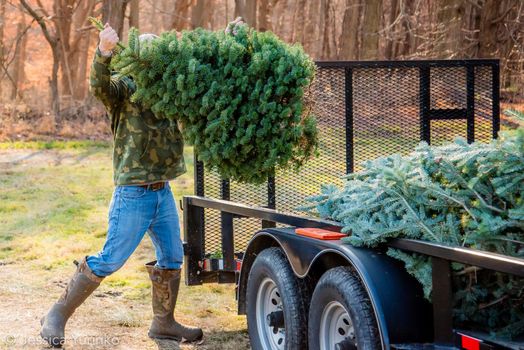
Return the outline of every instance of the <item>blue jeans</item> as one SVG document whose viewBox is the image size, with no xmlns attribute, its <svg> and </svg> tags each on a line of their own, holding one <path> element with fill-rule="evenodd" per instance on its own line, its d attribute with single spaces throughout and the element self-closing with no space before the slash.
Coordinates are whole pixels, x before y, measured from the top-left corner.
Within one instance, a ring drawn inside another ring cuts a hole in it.
<svg viewBox="0 0 524 350">
<path fill-rule="evenodd" d="M 180 235 L 180 228 L 177 207 L 170 188 L 167 184 L 163 189 L 156 191 L 148 190 L 138 186 L 117 186 L 114 191 L 109 211 L 109 225 L 105 244 L 100 252 L 87 258 L 87 263 L 94 274 L 104 278 L 121 268 L 138 246 L 144 235 L 148 231 L 154 245 L 157 261 L 156 266 L 165 269 L 179 269 L 183 261 L 183 247 Z"/>
</svg>

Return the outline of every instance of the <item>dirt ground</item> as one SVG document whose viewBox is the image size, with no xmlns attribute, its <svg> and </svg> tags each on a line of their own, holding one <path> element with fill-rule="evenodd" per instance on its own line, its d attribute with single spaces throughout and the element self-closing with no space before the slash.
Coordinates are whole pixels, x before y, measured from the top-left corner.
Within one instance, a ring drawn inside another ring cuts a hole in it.
<svg viewBox="0 0 524 350">
<path fill-rule="evenodd" d="M 212 311 L 208 310 L 207 315 L 199 320 L 204 329 L 206 338 L 201 345 L 178 344 L 172 341 L 155 342 L 147 337 L 148 326 L 151 319 L 151 309 L 147 300 L 127 300 L 117 288 L 102 286 L 77 311 L 70 320 L 66 329 L 67 339 L 65 349 L 120 349 L 124 350 L 141 349 L 249 349 L 247 342 L 247 335 L 244 329 L 224 329 L 220 327 L 221 321 L 216 321 Z M 62 271 L 46 272 L 39 271 L 16 264 L 0 265 L 1 284 L 0 289 L 0 309 L 2 313 L 0 320 L 0 349 L 45 349 L 50 348 L 38 336 L 41 318 L 65 286 L 67 278 L 73 267 Z M 212 305 L 211 308 L 222 308 L 234 315 L 231 303 Z M 177 312 L 179 320 L 195 324 L 195 317 L 186 317 L 182 312 Z M 212 304 L 214 298 L 200 297 L 198 303 Z M 227 294 L 234 301 L 232 288 L 227 288 Z M 183 289 L 180 298 L 184 299 L 188 298 Z M 200 308 L 193 309 L 201 314 Z"/>
<path fill-rule="evenodd" d="M 107 205 L 112 187 L 110 176 L 110 148 L 52 149 L 4 149 L 0 149 L 0 349 L 48 349 L 38 335 L 41 318 L 63 290 L 74 269 L 72 260 L 88 253 L 93 253 L 103 244 Z M 127 350 L 162 349 L 249 349 L 245 317 L 236 315 L 236 305 L 233 285 L 212 284 L 189 288 L 182 284 L 178 305 L 175 314 L 180 322 L 203 327 L 205 335 L 203 345 L 179 344 L 171 341 L 155 342 L 146 337 L 152 315 L 149 296 L 150 286 L 143 263 L 155 257 L 149 240 L 145 239 L 122 269 L 105 280 L 101 286 L 74 314 L 66 329 L 66 349 L 123 349 Z M 188 177 L 178 179 L 173 185 L 176 199 L 192 187 Z M 74 189 L 69 182 L 78 178 L 77 186 L 87 186 Z M 76 208 L 80 200 L 85 207 Z"/>
</svg>

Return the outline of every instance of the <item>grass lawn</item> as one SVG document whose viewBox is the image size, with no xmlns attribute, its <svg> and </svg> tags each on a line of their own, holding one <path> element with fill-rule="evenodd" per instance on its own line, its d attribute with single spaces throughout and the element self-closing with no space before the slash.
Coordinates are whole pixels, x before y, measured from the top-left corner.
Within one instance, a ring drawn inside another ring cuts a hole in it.
<svg viewBox="0 0 524 350">
<path fill-rule="evenodd" d="M 54 142 L 0 143 L 0 277 L 3 282 L 0 286 L 0 308 L 7 311 L 0 321 L 0 349 L 16 342 L 25 346 L 16 348 L 32 349 L 27 340 L 38 335 L 39 319 L 62 291 L 74 269 L 71 261 L 96 252 L 102 247 L 106 235 L 108 207 L 113 189 L 110 145 L 102 142 L 71 141 L 67 142 Z M 150 300 L 150 284 L 143 264 L 155 258 L 150 238 L 145 238 L 136 252 L 122 269 L 105 280 L 100 288 L 73 317 L 66 336 L 75 338 L 102 335 L 112 335 L 118 337 L 117 349 L 150 349 L 165 348 L 147 338 L 147 328 L 151 319 Z M 181 349 L 249 349 L 244 316 L 237 316 L 233 285 L 210 284 L 199 287 L 182 287 L 176 313 L 182 322 L 204 327 L 207 338 L 203 345 L 182 345 Z M 178 204 L 183 194 L 191 194 L 193 189 L 193 163 L 192 150 L 189 146 L 185 151 L 188 172 L 171 183 Z M 74 349 L 103 349 L 100 345 L 92 347 L 84 344 Z M 23 305 L 24 313 L 20 312 L 19 304 Z M 41 343 L 34 348 L 41 349 Z"/>
</svg>

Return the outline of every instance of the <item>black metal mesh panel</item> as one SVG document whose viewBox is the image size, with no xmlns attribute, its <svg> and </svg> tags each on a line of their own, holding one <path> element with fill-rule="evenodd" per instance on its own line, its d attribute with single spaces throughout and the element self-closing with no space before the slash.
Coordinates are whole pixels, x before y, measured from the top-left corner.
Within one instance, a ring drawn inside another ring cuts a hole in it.
<svg viewBox="0 0 524 350">
<path fill-rule="evenodd" d="M 354 168 L 357 172 L 360 168 L 363 161 L 394 153 L 405 153 L 411 151 L 418 144 L 420 137 L 419 88 L 419 74 L 418 69 L 405 67 L 393 69 L 386 68 L 378 69 L 366 68 L 353 70 L 353 122 L 354 144 Z"/>
<path fill-rule="evenodd" d="M 275 190 L 276 208 L 282 211 L 291 212 L 296 212 L 295 208 L 304 203 L 303 198 L 318 193 L 321 185 L 328 183 L 342 184 L 340 177 L 346 173 L 345 110 L 345 68 L 327 68 L 317 70 L 316 78 L 310 90 L 314 103 L 313 112 L 317 118 L 317 124 L 319 132 L 319 157 L 309 161 L 306 167 L 302 168 L 298 174 L 292 171 L 278 172 L 275 177 Z"/>
<path fill-rule="evenodd" d="M 256 206 L 267 206 L 267 185 L 259 185 L 241 184 L 234 182 L 230 182 L 230 200 L 233 201 Z M 204 219 L 205 221 L 205 253 L 215 256 L 220 256 L 222 242 L 221 237 L 221 216 L 219 211 L 209 209 L 205 209 Z M 235 247 L 235 251 L 242 251 L 246 246 L 252 234 L 261 229 L 261 220 L 250 218 L 233 218 L 233 230 Z M 222 181 L 216 172 L 205 171 L 204 188 L 204 193 L 206 197 L 222 199 L 221 188 Z"/>
<path fill-rule="evenodd" d="M 267 206 L 267 185 L 256 186 L 249 184 L 239 184 L 235 182 L 231 182 L 230 189 L 230 200 L 256 206 Z M 235 252 L 243 251 L 247 245 L 247 244 L 253 233 L 257 232 L 262 227 L 261 220 L 250 218 L 233 218 L 233 229 L 235 248 Z"/>
<path fill-rule="evenodd" d="M 342 185 L 341 177 L 349 169 L 359 170 L 362 161 L 394 153 L 408 154 L 423 138 L 436 145 L 451 141 L 459 136 L 472 141 L 489 141 L 498 129 L 498 97 L 497 90 L 498 65 L 496 61 L 406 61 L 401 62 L 339 62 L 319 64 L 315 80 L 309 92 L 314 102 L 313 111 L 317 118 L 320 138 L 319 157 L 311 160 L 298 173 L 278 171 L 275 177 L 275 206 L 279 211 L 299 213 L 295 208 L 304 203 L 305 197 L 319 192 L 320 185 L 331 183 Z M 229 200 L 257 206 L 268 206 L 268 184 L 257 186 L 230 182 L 229 187 Z M 205 254 L 221 254 L 221 220 L 219 211 L 205 209 Z M 262 226 L 261 220 L 248 218 L 233 218 L 234 248 L 236 252 L 244 250 L 248 241 Z M 204 196 L 222 199 L 221 187 L 222 182 L 216 174 L 204 171 Z"/>
<path fill-rule="evenodd" d="M 205 252 L 208 254 L 221 254 L 221 216 L 219 211 L 205 208 L 204 211 L 205 229 Z M 220 194 L 221 190 L 221 178 L 214 172 L 205 171 L 204 184 L 204 193 L 206 197 L 217 198 L 217 199 L 221 198 Z"/>
<path fill-rule="evenodd" d="M 494 125 L 499 122 L 493 120 L 493 110 L 494 102 L 492 94 L 493 94 L 493 84 L 492 67 L 480 66 L 475 68 L 475 81 L 474 85 L 475 97 L 475 141 L 487 142 L 493 138 L 493 129 L 498 130 L 498 125 Z"/>
<path fill-rule="evenodd" d="M 430 109 L 465 109 L 467 104 L 466 76 L 467 72 L 465 67 L 447 67 L 443 68 L 432 68 L 430 71 Z"/>
</svg>

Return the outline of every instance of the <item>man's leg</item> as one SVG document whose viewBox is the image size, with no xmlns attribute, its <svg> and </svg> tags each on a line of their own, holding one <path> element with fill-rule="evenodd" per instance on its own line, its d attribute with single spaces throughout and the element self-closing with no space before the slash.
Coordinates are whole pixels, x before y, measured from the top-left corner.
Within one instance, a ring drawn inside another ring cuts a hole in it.
<svg viewBox="0 0 524 350">
<path fill-rule="evenodd" d="M 162 269 L 180 269 L 183 262 L 184 255 L 182 241 L 180 235 L 180 225 L 176 203 L 169 186 L 159 192 L 159 200 L 158 213 L 153 219 L 148 232 L 154 245 L 157 261 L 155 266 Z"/>
<path fill-rule="evenodd" d="M 150 195 L 144 188 L 134 187 L 118 187 L 114 190 L 109 212 L 109 227 L 106 241 L 101 252 L 82 260 L 62 295 L 42 320 L 42 328 L 40 334 L 51 346 L 60 347 L 64 341 L 64 329 L 67 321 L 73 313 L 99 285 L 102 279 L 120 268 L 136 248 L 152 221 L 157 207 L 156 195 Z"/>
<path fill-rule="evenodd" d="M 154 218 L 156 213 L 158 203 L 156 193 L 137 186 L 119 186 L 115 191 L 110 208 L 109 217 L 109 224 L 107 236 L 105 243 L 101 251 L 94 255 L 87 257 L 87 263 L 94 274 L 101 277 L 105 277 L 110 275 L 121 268 L 137 247 Z"/>
<path fill-rule="evenodd" d="M 152 223 L 149 232 L 156 250 L 157 261 L 145 264 L 152 282 L 152 302 L 154 317 L 148 335 L 152 338 L 194 341 L 202 339 L 202 329 L 187 327 L 180 324 L 175 320 L 173 315 L 176 304 L 180 282 L 180 270 L 183 260 L 183 248 L 180 236 L 180 229 L 177 208 L 169 186 L 158 192 L 159 198 L 159 210 Z"/>
</svg>

